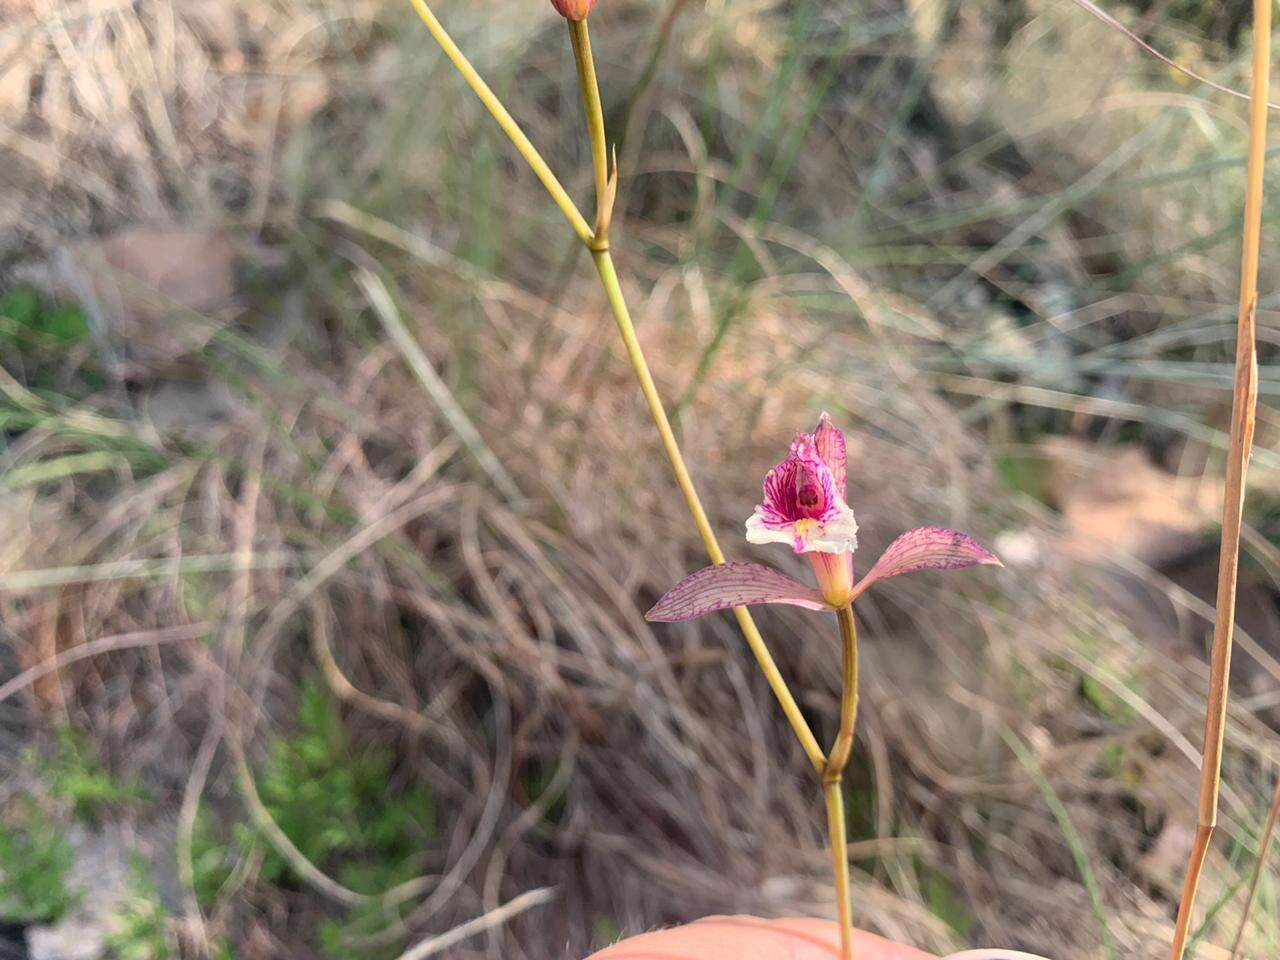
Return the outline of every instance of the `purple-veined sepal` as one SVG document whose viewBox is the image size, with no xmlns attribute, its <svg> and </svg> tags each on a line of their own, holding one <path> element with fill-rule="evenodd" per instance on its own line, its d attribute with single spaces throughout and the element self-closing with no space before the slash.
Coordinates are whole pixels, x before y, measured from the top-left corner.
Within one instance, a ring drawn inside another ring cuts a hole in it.
<svg viewBox="0 0 1280 960">
<path fill-rule="evenodd" d="M 758 564 L 737 562 L 709 566 L 689 575 L 674 586 L 644 615 L 648 621 L 675 622 L 693 619 L 709 613 L 733 607 L 772 603 L 792 605 L 818 611 L 833 610 L 832 606 L 825 602 L 821 592 L 772 568 Z"/>
<path fill-rule="evenodd" d="M 844 435 L 835 425 L 828 412 L 822 411 L 818 425 L 813 435 L 816 451 L 831 473 L 835 489 L 843 499 L 847 497 L 847 458 L 846 441 Z"/>
<path fill-rule="evenodd" d="M 1002 565 L 997 557 L 968 535 L 944 528 L 932 526 L 924 526 L 907 531 L 894 540 L 864 577 L 854 586 L 853 597 L 857 597 L 875 582 L 904 574 L 928 570 L 959 569 L 980 565 Z"/>
</svg>

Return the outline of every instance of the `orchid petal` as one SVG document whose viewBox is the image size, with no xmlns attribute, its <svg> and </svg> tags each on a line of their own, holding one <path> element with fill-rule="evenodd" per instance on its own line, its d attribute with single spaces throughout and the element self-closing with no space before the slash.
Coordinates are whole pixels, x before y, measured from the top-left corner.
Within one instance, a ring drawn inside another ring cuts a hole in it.
<svg viewBox="0 0 1280 960">
<path fill-rule="evenodd" d="M 826 465 L 832 476 L 835 489 L 843 499 L 847 497 L 847 455 L 845 438 L 842 432 L 835 426 L 828 412 L 823 411 L 814 434 L 815 447 L 820 458 Z"/>
<path fill-rule="evenodd" d="M 827 604 L 819 591 L 769 567 L 751 563 L 725 563 L 704 568 L 686 577 L 669 590 L 645 616 L 648 621 L 674 622 L 692 619 L 716 611 L 738 606 L 768 603 L 787 604 L 820 611 L 834 609 Z"/>
<path fill-rule="evenodd" d="M 925 526 L 906 531 L 891 543 L 864 578 L 854 587 L 854 596 L 858 596 L 875 582 L 904 574 L 934 569 L 957 569 L 986 564 L 1003 566 L 997 557 L 966 534 L 939 527 Z"/>
</svg>

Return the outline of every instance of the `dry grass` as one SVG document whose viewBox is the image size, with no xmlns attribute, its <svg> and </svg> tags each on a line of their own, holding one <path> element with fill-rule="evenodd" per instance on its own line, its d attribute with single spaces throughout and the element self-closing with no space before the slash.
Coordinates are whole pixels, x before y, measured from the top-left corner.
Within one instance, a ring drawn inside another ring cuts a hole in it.
<svg viewBox="0 0 1280 960">
<path fill-rule="evenodd" d="M 23 689 L 32 717 L 84 728 L 116 772 L 140 775 L 165 801 L 141 816 L 170 820 L 199 796 L 228 820 L 254 817 L 252 774 L 291 718 L 299 679 L 322 675 L 341 699 L 354 742 L 395 744 L 394 793 L 423 782 L 435 793 L 441 830 L 385 939 L 401 946 L 444 933 L 533 889 L 553 884 L 556 898 L 449 949 L 451 957 L 581 956 L 600 938 L 720 911 L 832 913 L 820 815 L 805 764 L 729 620 L 653 630 L 639 614 L 700 557 L 595 286 L 548 205 L 402 10 L 380 6 L 247 5 L 234 13 L 235 44 L 210 42 L 212 6 L 144 2 L 5 21 L 0 71 L 29 63 L 41 93 L 0 130 L 14 163 L 3 250 L 11 263 L 92 229 L 168 220 L 232 229 L 289 263 L 267 285 L 252 285 L 197 360 L 49 401 L 4 384 L 6 403 L 37 418 L 0 453 L 4 477 L 35 463 L 54 464 L 52 480 L 4 489 L 0 611 L 5 637 L 28 666 L 107 637 L 153 635 L 157 644 L 97 654 Z M 906 524 L 943 522 L 991 540 L 1013 531 L 1037 545 L 1035 564 L 970 578 L 900 580 L 862 609 L 864 688 L 851 795 L 856 917 L 861 924 L 941 952 L 975 942 L 1025 947 L 1063 958 L 1159 956 L 1168 942 L 1191 809 L 1207 667 L 1192 648 L 1131 627 L 1105 599 L 1124 592 L 1111 572 L 1058 555 L 1059 517 L 998 479 L 994 465 L 1043 430 L 1110 444 L 1138 437 L 1188 473 L 1218 463 L 1230 383 L 1223 352 L 1234 299 L 1234 215 L 1242 137 L 1237 104 L 1158 75 L 1127 42 L 1072 8 L 1040 10 L 1004 44 L 983 7 L 965 8 L 935 44 L 927 4 L 912 19 L 888 1 L 861 17 L 755 0 L 686 10 L 656 78 L 632 111 L 614 244 L 644 344 L 665 395 L 682 397 L 681 439 L 726 548 L 748 557 L 735 535 L 783 441 L 824 407 L 853 428 L 851 492 L 871 555 Z M 496 20 L 458 4 L 440 11 L 580 198 L 592 187 L 560 22 L 523 3 Z M 1278 674 L 1261 648 L 1263 685 L 1230 708 L 1220 845 L 1211 852 L 1202 903 L 1213 906 L 1243 874 L 1271 792 L 1277 741 L 1267 721 Z M 183 940 L 230 936 L 245 956 L 296 955 L 346 894 L 301 864 L 292 888 L 256 881 L 251 857 L 242 884 L 202 915 L 185 900 Z M 382 329 L 354 277 L 365 266 L 381 272 L 429 361 L 520 491 L 514 506 L 489 480 Z M 839 651 L 813 618 L 770 611 L 760 625 L 824 743 L 834 734 Z M 592 22 L 607 111 L 623 111 L 653 34 L 650 4 L 617 3 Z M 157 430 L 148 412 L 178 379 L 214 411 L 199 425 Z M 1203 636 L 1212 613 L 1156 572 L 1129 563 L 1158 592 Z M 1274 353 L 1264 356 L 1258 446 L 1276 438 Z M 1235 929 L 1232 905 L 1217 914 L 1199 956 L 1221 956 Z M 1264 896 L 1250 956 L 1270 956 L 1276 922 Z M 1204 73 L 1239 87 L 1231 51 L 1209 49 Z M 211 624 L 209 641 L 157 642 L 185 624 Z M 71 569 L 53 587 L 15 581 L 14 572 Z M 108 455 L 92 473 L 56 468 L 86 450 Z M 1259 339 L 1277 343 L 1275 306 L 1264 298 Z M 1276 462 L 1260 454 L 1255 475 L 1274 489 Z M 165 560 L 129 577 L 113 563 Z M 96 365 L 84 350 L 59 368 Z"/>
</svg>

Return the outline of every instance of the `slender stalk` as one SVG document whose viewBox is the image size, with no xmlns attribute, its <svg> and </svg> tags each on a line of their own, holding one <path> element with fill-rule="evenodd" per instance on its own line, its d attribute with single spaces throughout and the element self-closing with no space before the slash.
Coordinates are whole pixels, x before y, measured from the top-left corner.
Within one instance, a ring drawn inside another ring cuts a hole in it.
<svg viewBox="0 0 1280 960">
<path fill-rule="evenodd" d="M 1179 906 L 1169 960 L 1181 960 L 1184 954 L 1197 890 L 1217 818 L 1234 624 L 1242 513 L 1248 461 L 1253 439 L 1257 395 L 1256 310 L 1271 48 L 1271 0 L 1253 0 L 1254 19 L 1251 100 L 1247 158 L 1235 378 L 1230 435 L 1209 692 L 1195 839 Z"/>
<path fill-rule="evenodd" d="M 471 64 L 434 14 L 425 0 L 409 0 L 412 6 L 447 57 L 493 117 L 544 186 L 568 221 L 579 239 L 588 245 L 593 235 L 593 230 L 534 146 L 491 89 Z"/>
<path fill-rule="evenodd" d="M 598 242 L 593 230 L 522 130 L 456 45 L 425 0 L 410 0 L 412 6 L 456 68 L 534 171 L 580 239 L 590 249 L 634 371 L 638 379 L 674 473 L 710 559 L 715 563 L 726 562 L 689 474 L 634 330 L 607 245 Z M 813 767 L 820 772 L 825 766 L 826 758 L 771 655 L 750 614 L 745 608 L 734 608 L 734 614 L 747 643 Z M 584 107 L 599 111 L 599 97 L 584 94 Z M 590 47 L 587 35 L 583 30 L 584 50 Z M 591 118 L 588 129 L 597 125 L 597 119 Z M 597 126 L 603 131 L 602 115 Z M 594 148 L 593 163 L 599 163 Z M 601 179 L 597 168 L 597 185 Z"/>
<path fill-rule="evenodd" d="M 822 785 L 826 806 L 833 872 L 837 901 L 837 912 L 840 931 L 841 960 L 853 960 L 852 919 L 847 837 L 841 777 Z"/>
<path fill-rule="evenodd" d="M 608 152 L 601 101 L 589 34 L 587 20 L 566 20 L 575 61 L 587 125 L 593 168 L 597 201 L 597 225 L 606 212 L 608 204 Z M 607 238 L 596 235 L 597 244 Z"/>
<path fill-rule="evenodd" d="M 725 558 L 690 475 L 636 333 L 608 245 L 607 226 L 601 226 L 600 233 L 587 243 L 629 359 L 676 480 L 710 559 L 717 564 L 725 563 Z M 580 82 L 598 194 L 597 224 L 608 225 L 609 211 L 604 205 L 612 202 L 608 195 L 607 150 L 603 115 L 586 21 L 569 21 L 570 35 Z M 750 614 L 744 606 L 733 610 L 741 631 L 803 748 L 816 770 L 822 770 L 826 763 L 823 752 L 802 714 Z"/>
<path fill-rule="evenodd" d="M 858 671 L 856 626 L 851 604 L 837 610 L 837 618 L 840 632 L 843 662 L 843 680 L 839 730 L 824 771 L 824 778 L 833 774 L 842 775 L 852 751 L 858 703 Z"/>
<path fill-rule="evenodd" d="M 852 922 L 848 851 L 842 789 L 843 774 L 852 752 L 858 704 L 858 661 L 856 625 L 851 605 L 845 605 L 836 612 L 841 640 L 843 671 L 839 730 L 822 775 L 823 789 L 826 806 L 841 939 L 841 960 L 853 960 Z"/>
<path fill-rule="evenodd" d="M 610 253 L 606 250 L 593 250 L 592 255 L 625 348 L 679 487 L 710 559 L 715 564 L 725 563 L 725 559 L 687 468 L 635 332 Z M 826 766 L 825 756 L 779 670 L 748 610 L 737 606 L 733 611 L 746 641 L 807 756 L 816 770 L 821 772 Z"/>
<path fill-rule="evenodd" d="M 1239 925 L 1230 954 L 1232 960 L 1239 956 L 1241 947 L 1255 901 L 1260 879 L 1268 861 L 1280 812 L 1280 780 L 1277 780 L 1272 802 L 1265 822 L 1259 854 L 1253 869 L 1246 899 Z"/>
</svg>

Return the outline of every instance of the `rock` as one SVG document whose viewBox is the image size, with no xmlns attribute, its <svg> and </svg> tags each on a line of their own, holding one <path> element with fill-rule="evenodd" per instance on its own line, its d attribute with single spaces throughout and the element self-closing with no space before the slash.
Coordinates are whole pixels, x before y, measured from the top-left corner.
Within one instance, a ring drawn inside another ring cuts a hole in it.
<svg viewBox="0 0 1280 960">
<path fill-rule="evenodd" d="M 28 960 L 30 955 L 28 951 L 24 926 L 6 922 L 0 922 L 0 960 Z"/>
<path fill-rule="evenodd" d="M 1038 447 L 1047 466 L 1047 495 L 1063 514 L 1063 537 L 1047 549 L 1096 566 L 1121 561 L 1106 599 L 1113 611 L 1137 635 L 1180 651 L 1193 651 L 1203 656 L 1212 633 L 1212 622 L 1203 616 L 1187 616 L 1187 605 L 1171 594 L 1164 581 L 1195 599 L 1206 612 L 1216 603 L 1218 555 L 1217 531 L 1225 495 L 1221 476 L 1176 475 L 1156 466 L 1138 446 L 1099 448 L 1071 438 L 1057 437 L 1043 441 Z M 1247 563 L 1239 574 L 1236 624 L 1274 658 L 1280 658 L 1280 619 L 1275 588 L 1265 572 Z M 1275 690 L 1276 678 L 1253 656 L 1238 656 L 1233 664 L 1232 688 L 1251 696 Z M 1157 578 L 1141 575 L 1142 568 L 1150 568 Z M 1280 713 L 1267 714 L 1280 723 Z"/>
<path fill-rule="evenodd" d="M 1152 848 L 1137 861 L 1137 870 L 1146 882 L 1172 896 L 1177 891 L 1193 845 L 1195 828 L 1182 817 L 1171 817 L 1161 830 Z"/>
<path fill-rule="evenodd" d="M 105 942 L 113 916 L 122 907 L 127 894 L 129 857 L 138 847 L 137 839 L 120 825 L 108 825 L 99 832 L 91 832 L 77 826 L 69 831 L 68 838 L 76 849 L 76 857 L 67 882 L 82 894 L 81 902 L 57 923 L 27 928 L 27 943 L 31 960 L 97 960 L 106 956 Z"/>
<path fill-rule="evenodd" d="M 160 228 L 130 228 L 65 249 L 57 259 L 54 281 L 84 304 L 119 376 L 138 376 L 142 371 L 164 369 L 179 359 L 200 349 L 230 320 L 235 301 L 239 251 L 228 235 L 219 231 L 180 227 Z"/>
<path fill-rule="evenodd" d="M 1041 442 L 1040 451 L 1048 468 L 1048 495 L 1064 516 L 1066 532 L 1060 548 L 1073 557 L 1088 562 L 1104 562 L 1119 552 L 1156 568 L 1177 561 L 1197 551 L 1221 517 L 1223 486 L 1221 479 L 1176 476 L 1154 465 L 1138 447 L 1098 448 L 1072 438 L 1056 437 Z"/>
<path fill-rule="evenodd" d="M 237 406 L 235 396 L 224 382 L 213 381 L 165 381 L 157 383 L 144 402 L 144 410 L 147 421 L 162 435 L 178 435 L 191 440 L 207 439 L 214 430 L 234 416 Z"/>
</svg>

